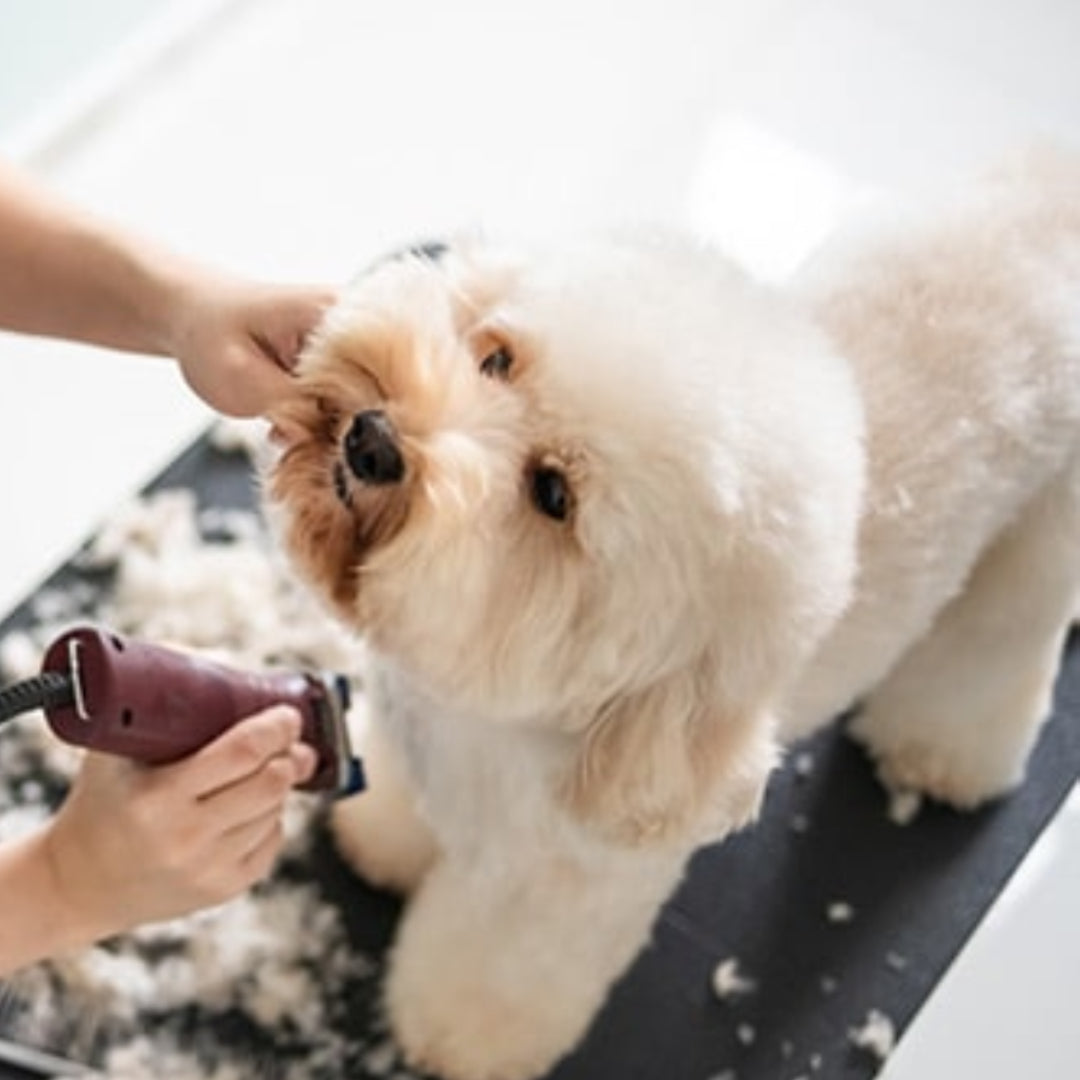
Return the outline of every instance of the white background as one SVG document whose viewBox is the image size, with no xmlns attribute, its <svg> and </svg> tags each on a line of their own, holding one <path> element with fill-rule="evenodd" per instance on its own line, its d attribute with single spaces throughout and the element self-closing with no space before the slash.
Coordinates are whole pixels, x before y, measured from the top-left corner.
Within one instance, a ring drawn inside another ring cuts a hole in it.
<svg viewBox="0 0 1080 1080">
<path fill-rule="evenodd" d="M 957 175 L 1041 134 L 1080 145 L 1080 4 L 1070 0 L 525 0 L 514 3 L 422 0 L 102 0 L 0 0 L 0 153 L 17 157 L 74 199 L 198 256 L 261 276 L 339 282 L 387 246 L 471 226 L 552 229 L 603 220 L 660 219 L 684 222 L 716 237 L 763 275 L 781 278 L 838 218 L 876 197 Z M 165 362 L 0 335 L 0 611 L 18 601 L 116 505 L 164 465 L 210 418 Z M 901 1044 L 887 1069 L 890 1080 L 1061 1080 L 1078 1075 L 1073 1004 L 1080 995 L 1080 808 L 1075 795 Z"/>
</svg>

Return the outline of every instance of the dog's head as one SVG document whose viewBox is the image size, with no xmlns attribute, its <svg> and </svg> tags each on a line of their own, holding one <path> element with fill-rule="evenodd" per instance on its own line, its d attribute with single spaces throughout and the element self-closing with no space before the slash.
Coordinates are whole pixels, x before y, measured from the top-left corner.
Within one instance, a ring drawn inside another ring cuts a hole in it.
<svg viewBox="0 0 1080 1080">
<path fill-rule="evenodd" d="M 275 418 L 288 441 L 268 484 L 287 547 L 303 572 L 342 617 L 449 706 L 495 722 L 553 725 L 573 736 L 578 753 L 563 786 L 567 806 L 623 837 L 639 838 L 694 826 L 721 832 L 753 814 L 772 760 L 770 709 L 849 598 L 861 473 L 858 410 L 845 372 L 813 333 L 714 254 L 675 240 L 623 238 L 589 241 L 514 254 L 474 242 L 385 260 L 346 291 L 301 359 L 297 397 Z"/>
</svg>

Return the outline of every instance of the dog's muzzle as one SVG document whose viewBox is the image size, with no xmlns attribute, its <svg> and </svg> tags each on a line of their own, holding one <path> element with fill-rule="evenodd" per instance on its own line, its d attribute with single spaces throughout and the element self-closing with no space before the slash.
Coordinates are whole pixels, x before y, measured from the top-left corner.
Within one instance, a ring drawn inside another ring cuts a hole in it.
<svg viewBox="0 0 1080 1080">
<path fill-rule="evenodd" d="M 382 410 L 366 410 L 357 414 L 344 439 L 344 452 L 345 460 L 352 474 L 363 483 L 374 485 L 387 485 L 399 483 L 405 475 L 405 463 L 397 443 L 395 428 Z"/>
</svg>

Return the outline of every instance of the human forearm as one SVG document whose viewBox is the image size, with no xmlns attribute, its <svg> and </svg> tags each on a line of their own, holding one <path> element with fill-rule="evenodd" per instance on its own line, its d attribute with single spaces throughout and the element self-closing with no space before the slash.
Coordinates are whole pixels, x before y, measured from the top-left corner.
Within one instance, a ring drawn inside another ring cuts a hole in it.
<svg viewBox="0 0 1080 1080">
<path fill-rule="evenodd" d="M 31 963 L 85 946 L 112 931 L 113 927 L 94 923 L 88 913 L 70 906 L 61 891 L 49 851 L 46 828 L 0 845 L 0 894 L 3 898 L 5 917 L 0 922 L 0 978 Z"/>
<path fill-rule="evenodd" d="M 182 259 L 76 209 L 8 167 L 0 164 L 0 326 L 11 330 L 67 338 L 126 350 L 175 355 L 177 331 L 177 297 L 185 292 L 188 280 L 204 273 Z"/>
<path fill-rule="evenodd" d="M 0 328 L 41 335 L 67 338 L 118 349 L 175 357 L 188 384 L 216 411 L 245 417 L 264 413 L 292 392 L 291 371 L 307 337 L 334 298 L 331 291 L 321 287 L 261 284 L 233 277 L 184 258 L 76 209 L 0 162 Z"/>
</svg>

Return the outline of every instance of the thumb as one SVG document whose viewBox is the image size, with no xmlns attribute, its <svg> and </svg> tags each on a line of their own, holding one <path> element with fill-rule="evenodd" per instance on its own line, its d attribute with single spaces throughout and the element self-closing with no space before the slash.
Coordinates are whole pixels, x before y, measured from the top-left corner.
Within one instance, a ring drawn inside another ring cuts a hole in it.
<svg viewBox="0 0 1080 1080">
<path fill-rule="evenodd" d="M 281 402 L 297 393 L 293 376 L 281 367 L 273 357 L 254 342 L 233 343 L 226 355 L 215 370 L 199 372 L 197 379 L 188 374 L 188 381 L 197 394 L 216 411 L 226 416 L 248 418 L 264 415 Z"/>
</svg>

